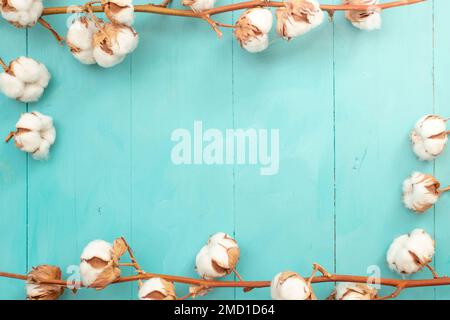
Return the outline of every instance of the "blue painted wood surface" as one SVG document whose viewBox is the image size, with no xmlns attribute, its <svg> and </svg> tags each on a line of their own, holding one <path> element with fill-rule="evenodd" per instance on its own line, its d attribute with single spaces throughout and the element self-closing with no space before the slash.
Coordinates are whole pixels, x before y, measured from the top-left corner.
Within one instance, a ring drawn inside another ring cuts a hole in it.
<svg viewBox="0 0 450 320">
<path fill-rule="evenodd" d="M 338 12 L 333 22 L 326 23 L 300 39 L 285 43 L 273 34 L 271 47 L 261 54 L 251 55 L 240 49 L 228 29 L 220 41 L 203 20 L 137 14 L 136 28 L 141 40 L 138 49 L 120 65 L 112 69 L 81 65 L 42 28 L 18 30 L 0 20 L 0 56 L 7 61 L 21 55 L 28 55 L 46 64 L 53 76 L 50 86 L 39 103 L 24 105 L 0 96 L 1 113 L 0 122 L 4 134 L 12 130 L 21 112 L 37 110 L 54 117 L 58 134 L 48 162 L 36 162 L 10 145 L 0 144 L 0 252 L 0 271 L 24 273 L 34 265 L 48 263 L 66 267 L 78 263 L 81 250 L 91 239 L 102 238 L 110 241 L 123 234 L 129 241 L 146 271 L 194 276 L 194 256 L 210 234 L 219 230 L 234 234 L 240 244 L 242 252 L 239 270 L 245 279 L 268 279 L 281 270 L 295 270 L 307 276 L 313 262 L 318 262 L 331 271 L 364 275 L 377 265 L 384 277 L 397 277 L 386 268 L 385 253 L 393 238 L 416 227 L 426 228 L 437 240 L 436 268 L 442 275 L 450 272 L 449 195 L 444 196 L 435 208 L 422 217 L 405 210 L 401 203 L 401 182 L 414 170 L 433 173 L 444 183 L 450 183 L 449 151 L 432 163 L 421 163 L 412 155 L 407 135 L 417 119 L 428 112 L 450 117 L 449 97 L 450 45 L 447 14 L 450 4 L 447 0 L 435 0 L 419 5 L 388 10 L 383 13 L 382 31 L 367 33 L 354 29 Z M 277 175 L 261 177 L 258 167 L 247 165 L 207 165 L 177 166 L 171 162 L 171 133 L 178 128 L 192 129 L 195 120 L 202 120 L 204 127 L 225 130 L 231 128 L 280 129 L 280 167 Z M 136 299 L 136 284 L 113 285 L 102 291 L 82 290 L 75 296 L 66 292 L 65 299 Z M 219 289 L 208 295 L 210 299 L 270 298 L 267 288 L 245 294 L 241 290 Z M 400 298 L 450 299 L 450 288 L 421 288 L 404 292 Z M 20 281 L 0 279 L 0 299 L 23 299 L 25 289 Z M 67 15 L 47 18 L 58 31 L 65 33 Z M 322 299 L 332 290 L 332 284 L 315 286 Z M 239 15 L 235 12 L 219 16 L 222 22 L 231 23 Z M 74 1 L 53 0 L 46 5 L 68 5 Z M 179 294 L 186 293 L 186 286 L 178 285 Z M 424 270 L 414 277 L 430 277 Z"/>
</svg>

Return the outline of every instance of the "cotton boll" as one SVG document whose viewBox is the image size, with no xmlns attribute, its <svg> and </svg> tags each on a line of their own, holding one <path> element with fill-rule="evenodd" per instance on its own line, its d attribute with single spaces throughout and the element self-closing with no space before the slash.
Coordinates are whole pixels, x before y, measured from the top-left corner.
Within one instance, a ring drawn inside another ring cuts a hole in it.
<svg viewBox="0 0 450 320">
<path fill-rule="evenodd" d="M 42 14 L 43 8 L 42 0 L 2 0 L 0 8 L 1 13 L 4 19 L 17 27 L 29 27 L 34 26 Z"/>
<path fill-rule="evenodd" d="M 336 287 L 334 293 L 333 291 L 332 298 L 335 300 L 374 300 L 377 296 L 377 290 L 371 287 L 366 284 L 358 283 L 339 283 Z"/>
<path fill-rule="evenodd" d="M 314 299 L 314 296 L 310 286 L 308 284 L 301 276 L 294 272 L 286 271 L 277 274 L 274 278 L 271 283 L 271 293 L 272 299 L 277 300 L 310 300 Z"/>
<path fill-rule="evenodd" d="M 276 11 L 277 19 L 277 33 L 283 38 L 288 40 L 295 37 L 300 36 L 308 32 L 322 23 L 324 16 L 323 12 L 320 8 L 320 4 L 315 0 L 290 0 L 284 3 L 285 7 L 280 8 Z"/>
<path fill-rule="evenodd" d="M 403 202 L 405 207 L 418 213 L 423 213 L 430 208 L 436 203 L 440 196 L 439 188 L 441 184 L 433 176 L 417 172 L 415 172 L 408 178 L 403 182 Z"/>
<path fill-rule="evenodd" d="M 92 287 L 98 289 L 102 289 L 114 281 L 119 277 L 121 272 L 118 263 L 121 256 L 126 252 L 127 248 L 126 244 L 123 238 L 119 238 L 115 240 L 113 245 L 103 240 L 95 240 L 91 242 L 86 246 L 81 255 L 80 273 L 83 284 L 88 287 Z"/>
<path fill-rule="evenodd" d="M 205 279 L 213 279 L 222 277 L 232 272 L 235 268 L 239 259 L 240 251 L 237 242 L 227 234 L 220 232 L 211 236 L 206 245 L 202 247 L 196 257 L 196 269 L 198 274 Z"/>
<path fill-rule="evenodd" d="M 15 77 L 7 73 L 1 73 L 0 76 L 0 90 L 8 97 L 12 99 L 17 99 L 24 94 L 25 84 Z"/>
<path fill-rule="evenodd" d="M 51 76 L 46 67 L 42 64 L 30 58 L 25 57 L 21 57 L 11 62 L 7 70 L 2 74 L 0 74 L 0 89 L 8 97 L 16 99 L 22 102 L 34 102 L 39 100 L 48 84 Z"/>
<path fill-rule="evenodd" d="M 134 23 L 134 7 L 132 1 L 126 0 L 103 0 L 104 10 L 106 15 L 110 21 L 116 24 L 120 24 L 130 26 Z"/>
<path fill-rule="evenodd" d="M 268 33 L 272 26 L 272 15 L 270 10 L 261 8 L 253 8 L 244 12 L 237 21 L 234 33 L 236 38 L 242 47 L 249 52 L 254 53 L 263 51 L 268 47 L 269 43 Z"/>
<path fill-rule="evenodd" d="M 421 160 L 430 161 L 434 159 L 443 152 L 444 149 L 448 140 L 446 128 L 446 119 L 443 118 L 437 115 L 427 115 L 419 119 L 411 133 L 410 137 L 412 142 L 414 152 Z"/>
<path fill-rule="evenodd" d="M 210 9 L 214 7 L 216 0 L 182 0 L 182 4 L 185 6 L 191 7 L 193 10 L 198 11 L 202 11 Z"/>
<path fill-rule="evenodd" d="M 43 160 L 48 158 L 49 150 L 54 143 L 56 138 L 56 131 L 54 127 L 52 118 L 38 112 L 23 113 L 16 125 L 16 130 L 13 134 L 16 147 L 25 152 L 30 153 L 33 158 L 37 160 Z"/>
<path fill-rule="evenodd" d="M 387 253 L 387 262 L 391 270 L 392 270 L 400 274 L 412 274 L 418 272 L 425 266 L 431 262 L 434 255 L 435 249 L 434 241 L 428 233 L 421 229 L 415 229 L 410 234 L 406 234 L 398 237 L 391 244 Z"/>
<path fill-rule="evenodd" d="M 366 11 L 346 11 L 346 18 L 357 28 L 368 31 L 376 30 L 381 28 L 381 15 L 379 9 L 371 9 Z M 356 5 L 375 5 L 379 3 L 379 0 L 344 0 L 343 4 Z"/>
<path fill-rule="evenodd" d="M 176 300 L 175 288 L 173 283 L 158 277 L 154 277 L 144 282 L 140 289 L 138 294 L 140 300 Z"/>
<path fill-rule="evenodd" d="M 106 23 L 94 36 L 93 41 L 94 47 L 93 54 L 96 61 L 99 65 L 106 68 L 114 66 L 123 61 L 127 54 L 132 53 L 137 46 L 139 38 L 137 32 L 132 28 L 127 26 L 111 24 L 112 23 Z"/>
<path fill-rule="evenodd" d="M 26 288 L 27 300 L 56 300 L 62 295 L 64 291 L 64 287 L 57 285 L 40 284 L 42 282 L 52 280 L 61 280 L 62 274 L 60 268 L 55 266 L 45 265 L 42 265 L 35 267 L 27 274 Z"/>
</svg>

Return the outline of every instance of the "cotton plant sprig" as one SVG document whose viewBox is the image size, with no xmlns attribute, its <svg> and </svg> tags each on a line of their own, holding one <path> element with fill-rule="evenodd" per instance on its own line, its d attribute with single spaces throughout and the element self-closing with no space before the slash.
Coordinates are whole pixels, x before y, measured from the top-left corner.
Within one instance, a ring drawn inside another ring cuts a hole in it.
<svg viewBox="0 0 450 320">
<path fill-rule="evenodd" d="M 380 278 L 376 281 L 381 285 L 396 288 L 393 292 L 385 296 L 379 296 L 377 289 L 370 284 L 373 279 L 366 276 L 331 274 L 318 264 L 313 264 L 312 274 L 306 278 L 293 271 L 284 271 L 276 274 L 271 281 L 244 281 L 236 270 L 240 254 L 238 242 L 226 233 L 220 232 L 210 237 L 197 255 L 195 267 L 201 278 L 193 278 L 144 272 L 138 263 L 130 247 L 122 236 L 111 243 L 101 240 L 91 241 L 84 249 L 81 255 L 80 271 L 81 281 L 62 281 L 60 267 L 44 265 L 35 266 L 27 275 L 0 272 L 0 277 L 24 280 L 26 284 L 27 299 L 38 300 L 56 300 L 63 294 L 64 288 L 70 288 L 74 294 L 80 288 L 91 288 L 101 290 L 112 284 L 134 281 L 140 282 L 137 297 L 142 300 L 180 300 L 201 295 L 206 295 L 215 288 L 241 288 L 246 292 L 258 288 L 269 288 L 272 298 L 278 300 L 316 300 L 312 284 L 329 282 L 338 283 L 327 299 L 338 300 L 383 300 L 397 297 L 404 289 L 417 287 L 450 285 L 450 277 L 440 277 L 431 266 L 435 250 L 434 240 L 425 230 L 415 229 L 411 233 L 402 235 L 394 239 L 386 254 L 386 261 L 390 269 L 401 275 L 403 279 L 389 278 Z M 433 278 L 429 279 L 412 280 L 405 277 L 420 271 L 426 267 L 432 272 Z M 189 294 L 181 297 L 177 296 L 174 283 L 190 284 Z M 136 271 L 136 275 L 121 277 L 121 268 L 131 267 Z M 234 272 L 238 278 L 237 282 L 217 279 Z M 123 262 L 126 252 L 131 262 Z M 318 271 L 322 275 L 315 275 Z"/>
<path fill-rule="evenodd" d="M 0 91 L 9 98 L 18 100 L 26 103 L 38 101 L 46 89 L 51 78 L 51 76 L 45 65 L 30 58 L 26 57 L 20 57 L 12 61 L 8 66 L 0 57 L 0 64 L 3 70 L 0 74 Z"/>
<path fill-rule="evenodd" d="M 433 175 L 418 172 L 414 172 L 411 176 L 404 180 L 403 185 L 403 202 L 405 207 L 417 213 L 422 214 L 424 213 L 434 205 L 444 193 L 450 190 L 450 186 L 444 188 L 440 188 L 441 184 Z"/>
<path fill-rule="evenodd" d="M 52 118 L 36 111 L 25 113 L 21 115 L 19 120 L 16 125 L 16 130 L 11 132 L 6 138 L 4 142 L 8 142 L 12 139 L 14 139 L 15 146 L 22 151 L 29 153 L 35 160 L 44 160 L 48 158 L 49 153 L 51 146 L 55 143 L 56 137 L 56 132 Z"/>
<path fill-rule="evenodd" d="M 97 64 L 103 67 L 111 67 L 118 64 L 138 46 L 138 33 L 132 28 L 135 12 L 197 18 L 207 21 L 218 35 L 223 35 L 219 27 L 232 28 L 237 39 L 244 49 L 253 53 L 265 50 L 269 46 L 268 34 L 272 26 L 273 17 L 269 8 L 276 8 L 277 32 L 280 37 L 287 40 L 303 35 L 322 23 L 324 10 L 332 17 L 336 11 L 344 11 L 348 20 L 357 28 L 367 30 L 378 29 L 381 25 L 381 10 L 419 3 L 427 0 L 403 0 L 380 4 L 377 0 L 343 0 L 343 4 L 337 5 L 320 5 L 317 0 L 261 1 L 257 0 L 214 7 L 216 0 L 181 0 L 182 4 L 190 9 L 175 9 L 166 7 L 171 0 L 164 0 L 162 4 L 133 5 L 132 0 L 95 0 L 79 6 L 51 7 L 44 8 L 41 0 L 1 0 L 0 9 L 3 17 L 12 24 L 18 27 L 32 27 L 38 22 L 51 31 L 58 41 L 62 42 L 63 38 L 41 17 L 51 15 L 73 13 L 74 9 L 81 15 L 69 26 L 66 40 L 72 54 L 81 62 L 87 64 Z M 237 10 L 246 10 L 234 24 L 230 25 L 213 20 L 211 16 Z M 94 15 L 103 12 L 110 21 L 106 22 Z"/>
<path fill-rule="evenodd" d="M 414 152 L 419 159 L 423 161 L 431 161 L 437 158 L 444 150 L 448 140 L 448 136 L 449 132 L 446 128 L 446 124 L 448 120 L 438 115 L 426 115 L 419 119 L 411 132 L 410 137 L 413 149 Z"/>
<path fill-rule="evenodd" d="M 79 8 L 79 16 L 73 20 L 68 29 L 66 41 L 72 55 L 83 64 L 97 64 L 102 67 L 107 68 L 112 67 L 122 62 L 128 54 L 134 51 L 138 44 L 139 40 L 138 34 L 132 27 L 134 20 L 134 8 L 132 1 L 120 0 L 103 0 L 101 3 L 110 22 L 106 22 L 102 19 L 98 18 L 93 12 L 92 5 L 98 2 L 90 2 Z"/>
</svg>

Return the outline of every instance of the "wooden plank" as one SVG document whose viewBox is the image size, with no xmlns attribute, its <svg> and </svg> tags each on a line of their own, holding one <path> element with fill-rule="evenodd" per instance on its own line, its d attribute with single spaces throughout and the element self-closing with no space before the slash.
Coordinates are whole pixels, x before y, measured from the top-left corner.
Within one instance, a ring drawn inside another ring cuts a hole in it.
<svg viewBox="0 0 450 320">
<path fill-rule="evenodd" d="M 171 159 L 172 148 L 177 144 L 170 137 L 175 130 L 183 128 L 188 130 L 193 139 L 194 121 L 201 121 L 205 130 L 213 128 L 223 131 L 232 126 L 231 96 L 232 92 L 231 63 L 231 34 L 225 30 L 223 38 L 219 40 L 206 22 L 187 18 L 155 16 L 147 17 L 138 16 L 142 42 L 133 57 L 132 70 L 132 138 L 131 142 L 132 226 L 132 244 L 139 256 L 139 261 L 148 271 L 189 276 L 196 276 L 194 269 L 196 254 L 206 242 L 210 234 L 221 231 L 233 234 L 234 224 L 232 194 L 232 167 L 224 165 L 176 165 Z M 218 289 L 207 295 L 208 299 L 233 298 L 233 289 Z M 186 294 L 187 287 L 178 285 L 178 294 Z M 221 21 L 229 24 L 231 15 L 220 16 Z M 180 7 L 178 3 L 173 3 L 174 7 Z"/>
<path fill-rule="evenodd" d="M 0 249 L 6 258 L 0 259 L 0 270 L 21 273 L 26 273 L 27 268 L 26 247 L 27 210 L 26 193 L 26 155 L 17 150 L 12 143 L 7 144 L 3 143 L 3 138 L 9 131 L 14 129 L 20 114 L 26 110 L 26 105 L 7 98 L 0 93 L 0 102 L 1 108 L 0 125 L 2 129 L 2 142 L 0 146 L 0 232 L 1 236 Z M 26 54 L 26 32 L 12 26 L 2 19 L 0 23 L 0 57 L 8 64 L 10 60 Z M 0 299 L 22 299 L 24 295 L 23 284 L 16 280 L 0 279 Z"/>
<path fill-rule="evenodd" d="M 434 74 L 435 78 L 434 85 L 435 102 L 434 107 L 434 113 L 439 114 L 446 118 L 449 117 L 450 111 L 449 101 L 450 93 L 448 89 L 450 64 L 448 57 L 450 50 L 450 43 L 448 40 L 448 20 L 445 16 L 445 10 L 450 10 L 450 2 L 442 0 L 437 0 L 434 4 Z M 450 195 L 444 194 L 435 207 L 436 211 L 435 222 L 435 234 L 437 257 L 435 260 L 435 265 L 437 270 L 440 275 L 444 275 L 449 274 L 450 268 L 450 255 L 448 251 L 448 245 L 450 242 L 450 238 L 447 227 L 450 223 L 450 217 L 448 213 L 448 209 L 450 202 Z M 448 146 L 442 155 L 435 160 L 435 174 L 444 186 L 450 184 L 450 171 L 448 167 L 450 156 L 450 151 Z M 437 299 L 448 299 L 450 296 L 450 288 L 447 287 L 435 288 Z"/>
<path fill-rule="evenodd" d="M 243 277 L 251 279 L 271 279 L 280 271 L 292 270 L 309 277 L 314 262 L 320 263 L 326 268 L 334 270 L 333 154 L 333 71 L 332 48 L 333 39 L 332 26 L 325 19 L 324 24 L 299 39 L 287 43 L 272 33 L 272 44 L 267 50 L 259 54 L 250 54 L 243 50 L 234 41 L 233 100 L 235 128 L 279 129 L 279 170 L 276 175 L 260 176 L 259 166 L 235 166 L 235 197 L 236 237 L 242 241 L 242 260 L 240 269 Z M 237 298 L 270 299 L 270 291 L 261 289 L 245 293 L 237 291 Z M 317 294 L 323 298 L 331 291 L 331 284 L 316 286 Z"/>
<path fill-rule="evenodd" d="M 378 268 L 384 277 L 399 277 L 388 270 L 386 263 L 386 252 L 392 240 L 399 235 L 420 227 L 433 234 L 433 211 L 421 216 L 412 213 L 403 207 L 401 200 L 402 181 L 413 171 L 432 172 L 432 164 L 418 162 L 411 150 L 408 134 L 418 119 L 432 110 L 432 2 L 419 5 L 383 11 L 383 30 L 368 33 L 356 29 L 344 21 L 343 15 L 337 15 L 335 23 L 336 110 L 336 160 L 337 272 L 350 274 L 372 274 L 370 268 Z M 433 288 L 422 288 L 402 294 L 400 298 L 430 299 L 434 297 Z M 425 270 L 412 278 L 430 277 L 429 273 Z"/>
<path fill-rule="evenodd" d="M 130 151 L 131 127 L 131 103 L 130 58 L 112 69 L 103 69 L 97 66 L 84 66 L 73 58 L 66 47 L 59 46 L 49 32 L 39 26 L 29 31 L 29 55 L 47 65 L 53 77 L 45 96 L 36 104 L 30 106 L 30 110 L 37 110 L 54 117 L 57 134 L 56 142 L 51 151 L 51 159 L 46 162 L 36 162 L 30 158 L 28 167 L 29 177 L 29 257 L 30 265 L 45 263 L 56 264 L 66 268 L 72 265 L 78 265 L 80 255 L 85 245 L 92 240 L 101 238 L 111 242 L 118 236 L 130 236 L 131 220 Z M 131 283 L 112 286 L 99 292 L 92 290 L 80 290 L 75 296 L 68 292 L 64 296 L 69 299 L 130 299 Z M 46 18 L 62 34 L 66 33 L 66 21 L 68 14 Z M 67 1 L 54 1 L 53 6 L 67 4 Z"/>
</svg>

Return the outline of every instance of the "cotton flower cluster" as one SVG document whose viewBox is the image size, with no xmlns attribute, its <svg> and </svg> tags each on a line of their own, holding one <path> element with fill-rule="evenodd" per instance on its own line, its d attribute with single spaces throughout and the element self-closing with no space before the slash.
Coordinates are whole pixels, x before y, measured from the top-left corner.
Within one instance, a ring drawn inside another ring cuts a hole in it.
<svg viewBox="0 0 450 320">
<path fill-rule="evenodd" d="M 437 115 L 427 115 L 419 119 L 411 133 L 410 136 L 414 152 L 420 160 L 429 161 L 433 160 L 442 153 L 448 140 L 446 125 L 447 120 Z"/>
<path fill-rule="evenodd" d="M 214 7 L 216 0 L 182 0 L 182 5 L 190 7 L 195 11 L 202 11 L 210 9 Z"/>
<path fill-rule="evenodd" d="M 158 277 L 154 277 L 144 282 L 140 289 L 138 294 L 140 300 L 176 300 L 176 296 L 174 284 L 170 282 Z"/>
<path fill-rule="evenodd" d="M 64 290 L 63 286 L 44 284 L 40 283 L 42 282 L 52 280 L 61 280 L 61 271 L 59 267 L 47 265 L 42 265 L 35 267 L 28 273 L 26 285 L 26 294 L 28 300 L 56 300 L 63 294 Z"/>
<path fill-rule="evenodd" d="M 122 62 L 128 54 L 132 53 L 138 45 L 139 37 L 137 33 L 131 26 L 134 19 L 134 8 L 131 1 L 121 0 L 111 0 L 105 2 L 105 10 L 106 14 L 111 21 L 106 23 L 99 19 L 85 16 L 79 17 L 73 21 L 69 28 L 67 35 L 67 43 L 73 56 L 83 64 L 97 64 L 105 68 L 112 67 Z"/>
<path fill-rule="evenodd" d="M 277 21 L 277 32 L 283 39 L 289 40 L 295 37 L 300 36 L 308 32 L 322 23 L 324 16 L 323 12 L 320 8 L 320 4 L 315 0 L 289 0 L 284 3 L 285 7 L 280 8 L 276 11 Z"/>
<path fill-rule="evenodd" d="M 428 233 L 421 229 L 415 229 L 409 234 L 405 234 L 398 237 L 391 244 L 387 253 L 387 262 L 391 270 L 392 270 L 400 274 L 411 274 L 416 273 L 431 262 L 435 252 L 435 245 L 434 241 Z"/>
<path fill-rule="evenodd" d="M 38 101 L 42 95 L 49 82 L 51 77 L 45 65 L 27 57 L 20 57 L 11 62 L 9 66 L 5 72 L 0 74 L 0 89 L 7 97 L 18 100 L 25 103 Z"/>
<path fill-rule="evenodd" d="M 112 244 L 103 240 L 95 240 L 90 242 L 84 249 L 81 255 L 80 272 L 83 286 L 95 288 L 99 290 L 104 288 L 115 280 L 120 276 L 121 272 L 118 265 L 120 257 L 127 251 L 127 246 L 123 238 L 118 238 Z"/>
<path fill-rule="evenodd" d="M 219 232 L 210 237 L 206 245 L 203 246 L 196 257 L 196 269 L 198 274 L 204 279 L 213 279 L 225 276 L 235 270 L 240 255 L 240 251 L 236 241 L 228 235 L 222 232 Z"/>
<path fill-rule="evenodd" d="M 294 272 L 290 271 L 286 271 L 277 274 L 274 278 L 271 283 L 271 293 L 272 299 L 277 300 L 315 300 L 316 298 L 313 292 L 309 283 L 302 277 L 298 274 Z"/>
<path fill-rule="evenodd" d="M 360 283 L 339 283 L 336 287 L 330 298 L 334 300 L 374 300 L 377 296 L 377 290 L 371 287 L 366 284 Z"/>
<path fill-rule="evenodd" d="M 41 16 L 43 11 L 43 7 L 42 0 L 0 0 L 0 9 L 2 17 L 15 26 L 21 28 L 34 26 L 38 20 Z"/>
<path fill-rule="evenodd" d="M 266 49 L 269 45 L 269 38 L 268 34 L 272 28 L 273 18 L 270 10 L 262 8 L 254 8 L 245 11 L 239 18 L 236 23 L 236 28 L 234 32 L 235 36 L 242 48 L 252 53 L 260 52 Z"/>
<path fill-rule="evenodd" d="M 438 180 L 434 177 L 430 175 L 418 172 L 415 172 L 403 182 L 403 202 L 405 207 L 418 213 L 423 213 L 433 206 L 437 201 L 442 193 L 439 190 L 440 184 Z"/>
<path fill-rule="evenodd" d="M 56 131 L 54 127 L 52 118 L 36 111 L 22 114 L 16 125 L 16 131 L 12 133 L 16 147 L 25 152 L 30 153 L 33 158 L 37 160 L 44 160 L 48 158 L 50 147 L 54 144 L 56 137 Z"/>
<path fill-rule="evenodd" d="M 357 28 L 364 30 L 370 31 L 382 28 L 381 27 L 381 22 L 382 24 L 380 10 L 375 8 L 364 11 L 346 11 L 345 17 Z M 342 3 L 350 5 L 375 5 L 379 3 L 379 0 L 344 0 Z"/>
</svg>

